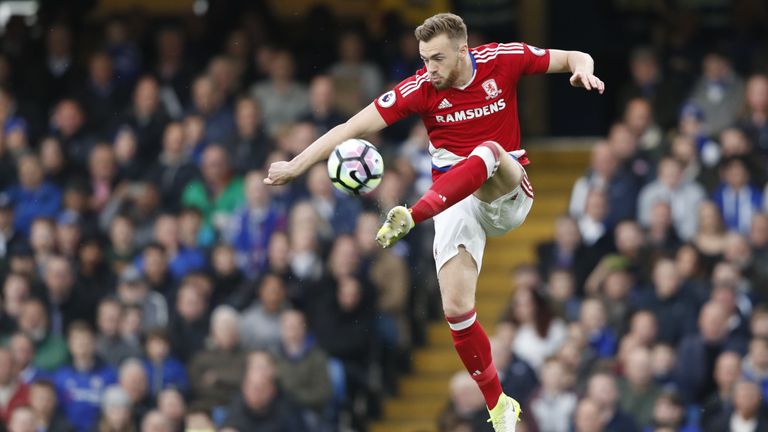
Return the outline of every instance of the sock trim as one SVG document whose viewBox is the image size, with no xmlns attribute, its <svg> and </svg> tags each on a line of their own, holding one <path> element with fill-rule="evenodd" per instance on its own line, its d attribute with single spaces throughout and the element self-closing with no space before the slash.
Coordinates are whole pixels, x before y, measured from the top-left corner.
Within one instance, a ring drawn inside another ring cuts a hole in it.
<svg viewBox="0 0 768 432">
<path fill-rule="evenodd" d="M 456 331 L 460 331 L 468 328 L 476 322 L 477 316 L 476 310 L 474 308 L 467 313 L 456 316 L 450 317 L 445 317 L 451 330 Z"/>
</svg>

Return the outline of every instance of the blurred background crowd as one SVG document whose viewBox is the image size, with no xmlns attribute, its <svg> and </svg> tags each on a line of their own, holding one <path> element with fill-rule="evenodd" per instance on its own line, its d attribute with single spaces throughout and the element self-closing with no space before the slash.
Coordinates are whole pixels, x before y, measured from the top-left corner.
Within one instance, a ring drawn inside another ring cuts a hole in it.
<svg viewBox="0 0 768 432">
<path fill-rule="evenodd" d="M 42 2 L 34 18 L 14 16 L 5 22 L 0 43 L 0 339 L 0 421 L 12 431 L 178 431 L 187 428 L 251 431 L 359 431 L 380 414 L 382 399 L 397 393 L 397 377 L 409 370 L 409 352 L 425 342 L 425 321 L 441 317 L 431 252 L 431 227 L 427 222 L 391 250 L 379 250 L 373 241 L 382 211 L 420 196 L 431 184 L 426 132 L 414 118 L 371 138 L 388 160 L 383 182 L 374 195 L 356 200 L 334 192 L 322 163 L 287 187 L 264 187 L 264 170 L 273 161 L 290 159 L 320 135 L 421 66 L 412 21 L 409 2 L 367 20 L 338 19 L 331 8 L 316 6 L 284 26 L 266 2 L 195 2 L 196 12 L 172 17 L 144 13 L 98 14 L 98 2 Z M 558 220 L 553 241 L 539 247 L 537 264 L 513 269 L 515 296 L 493 335 L 494 351 L 507 391 L 524 403 L 525 431 L 768 430 L 762 401 L 768 385 L 768 199 L 765 188 L 768 147 L 767 7 L 759 1 L 594 2 L 571 14 L 591 30 L 577 31 L 552 9 L 550 46 L 591 51 L 610 89 L 602 99 L 572 95 L 551 81 L 552 121 L 545 134 L 608 134 L 593 146 L 591 167 L 574 186 L 568 214 Z M 444 431 L 486 430 L 484 409 L 464 371 L 451 382 L 452 399 L 438 423 Z M 514 12 L 505 25 L 493 25 L 490 16 L 517 6 L 456 1 L 454 11 L 467 14 L 473 44 L 517 38 Z M 602 37 L 612 28 L 622 37 Z"/>
</svg>

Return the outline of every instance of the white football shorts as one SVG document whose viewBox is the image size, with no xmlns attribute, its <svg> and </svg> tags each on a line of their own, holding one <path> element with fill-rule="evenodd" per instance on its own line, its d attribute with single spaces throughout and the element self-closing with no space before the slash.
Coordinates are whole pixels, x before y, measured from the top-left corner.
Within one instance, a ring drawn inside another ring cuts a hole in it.
<svg viewBox="0 0 768 432">
<path fill-rule="evenodd" d="M 473 195 L 471 195 L 434 217 L 435 233 L 433 247 L 433 252 L 437 273 L 447 261 L 458 254 L 458 247 L 463 245 L 474 259 L 480 272 L 482 265 L 482 260 L 487 236 L 494 237 L 503 235 L 521 225 L 525 220 L 533 204 L 533 190 L 524 169 L 524 174 L 521 184 L 510 192 L 489 203 L 484 202 Z"/>
</svg>

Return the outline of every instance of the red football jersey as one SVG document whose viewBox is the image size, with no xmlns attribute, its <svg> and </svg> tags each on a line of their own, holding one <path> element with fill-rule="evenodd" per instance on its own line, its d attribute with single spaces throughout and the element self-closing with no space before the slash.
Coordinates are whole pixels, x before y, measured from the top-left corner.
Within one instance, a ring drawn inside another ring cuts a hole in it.
<svg viewBox="0 0 768 432">
<path fill-rule="evenodd" d="M 461 88 L 453 87 L 438 91 L 430 82 L 425 68 L 420 69 L 415 75 L 400 82 L 395 88 L 376 99 L 375 106 L 388 125 L 414 113 L 420 116 L 428 132 L 434 173 L 444 172 L 457 163 L 465 159 L 476 146 L 487 140 L 497 141 L 508 152 L 520 149 L 520 131 L 518 118 L 516 84 L 521 75 L 545 73 L 549 66 L 549 51 L 521 43 L 492 43 L 471 49 L 470 54 L 473 65 L 473 75 L 469 83 Z M 524 156 L 520 161 L 524 166 L 529 162 Z"/>
</svg>

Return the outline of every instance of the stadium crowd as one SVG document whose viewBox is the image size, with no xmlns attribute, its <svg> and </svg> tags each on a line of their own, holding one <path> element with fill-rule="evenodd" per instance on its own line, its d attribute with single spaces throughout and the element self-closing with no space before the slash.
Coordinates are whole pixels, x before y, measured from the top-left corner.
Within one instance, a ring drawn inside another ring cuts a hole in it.
<svg viewBox="0 0 768 432">
<path fill-rule="evenodd" d="M 12 431 L 174 431 L 184 430 L 311 431 L 362 430 L 378 414 L 381 397 L 396 393 L 396 376 L 408 368 L 408 351 L 423 341 L 424 320 L 439 315 L 428 222 L 391 250 L 378 249 L 373 240 L 381 211 L 416 198 L 430 186 L 426 131 L 410 120 L 370 139 L 383 147 L 388 168 L 374 196 L 351 199 L 334 191 L 321 164 L 287 187 L 264 187 L 264 169 L 272 161 L 286 159 L 422 65 L 409 26 L 390 26 L 377 46 L 362 29 L 337 26 L 323 8 L 309 14 L 301 44 L 282 45 L 270 15 L 245 8 L 222 26 L 197 15 L 169 20 L 134 14 L 84 21 L 74 11 L 67 19 L 45 14 L 36 25 L 12 17 L 0 41 L 0 340 L 0 424 Z M 670 57 L 639 48 L 631 57 L 632 80 L 618 96 L 624 115 L 594 149 L 591 169 L 574 187 L 569 214 L 558 221 L 555 240 L 540 247 L 538 266 L 516 268 L 514 300 L 494 335 L 494 354 L 507 391 L 525 404 L 523 430 L 560 431 L 579 430 L 704 430 L 724 423 L 738 431 L 767 427 L 761 403 L 768 384 L 768 309 L 762 305 L 768 269 L 768 219 L 763 189 L 768 148 L 768 80 L 755 69 L 740 77 L 722 51 L 706 54 L 698 83 L 670 74 Z M 452 402 L 440 422 L 442 431 L 485 430 L 485 411 L 464 371 L 451 382 Z"/>
</svg>

